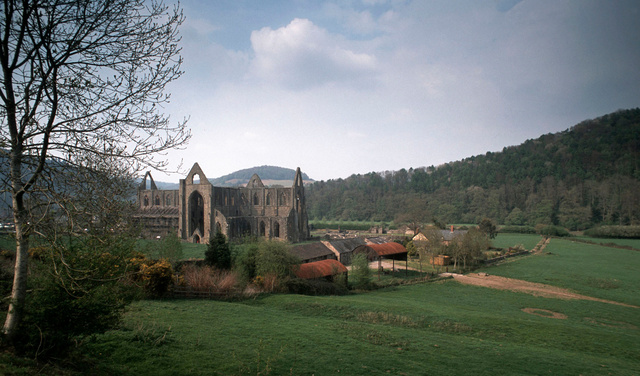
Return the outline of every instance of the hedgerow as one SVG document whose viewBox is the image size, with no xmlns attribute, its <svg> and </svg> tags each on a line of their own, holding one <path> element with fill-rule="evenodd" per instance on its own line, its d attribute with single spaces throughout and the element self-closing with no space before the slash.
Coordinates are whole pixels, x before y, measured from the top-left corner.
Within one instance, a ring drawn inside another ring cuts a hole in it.
<svg viewBox="0 0 640 376">
<path fill-rule="evenodd" d="M 585 231 L 584 235 L 591 237 L 598 238 L 621 238 L 636 239 L 640 239 L 640 226 L 602 226 L 594 228 Z"/>
<path fill-rule="evenodd" d="M 500 233 L 512 233 L 531 234 L 536 234 L 536 230 L 534 227 L 530 226 L 516 226 L 512 225 L 510 226 L 504 226 L 498 229 L 499 234 Z"/>
</svg>

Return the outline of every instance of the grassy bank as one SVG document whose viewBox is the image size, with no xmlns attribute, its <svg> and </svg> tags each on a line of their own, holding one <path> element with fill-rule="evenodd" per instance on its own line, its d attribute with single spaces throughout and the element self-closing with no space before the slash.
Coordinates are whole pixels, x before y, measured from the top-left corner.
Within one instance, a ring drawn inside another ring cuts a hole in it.
<svg viewBox="0 0 640 376">
<path fill-rule="evenodd" d="M 572 241 L 571 239 L 558 239 L 554 238 L 540 255 L 526 257 L 494 268 L 488 268 L 483 270 L 492 274 L 538 282 L 571 289 L 579 293 L 599 298 L 617 301 L 640 306 L 640 294 L 638 294 L 638 287 L 640 280 L 640 252 Z"/>
<path fill-rule="evenodd" d="M 589 301 L 570 301 L 536 297 L 520 293 L 463 285 L 451 280 L 388 288 L 372 292 L 344 296 L 314 297 L 294 295 L 272 295 L 241 302 L 180 300 L 172 301 L 141 301 L 132 306 L 126 317 L 125 328 L 94 338 L 83 350 L 96 361 L 95 372 L 105 374 L 207 375 L 264 374 L 322 375 L 339 373 L 353 375 L 389 374 L 394 375 L 433 374 L 461 375 L 470 373 L 482 375 L 509 374 L 602 374 L 633 375 L 640 371 L 637 348 L 640 338 L 640 318 L 639 309 Z M 573 288 L 580 293 L 640 305 L 637 295 L 639 260 L 635 251 L 615 250 L 554 239 L 546 250 L 551 254 L 534 255 L 487 269 L 491 273 Z M 544 310 L 560 313 L 565 319 L 554 319 Z M 524 312 L 524 308 L 532 308 L 536 314 Z"/>
</svg>

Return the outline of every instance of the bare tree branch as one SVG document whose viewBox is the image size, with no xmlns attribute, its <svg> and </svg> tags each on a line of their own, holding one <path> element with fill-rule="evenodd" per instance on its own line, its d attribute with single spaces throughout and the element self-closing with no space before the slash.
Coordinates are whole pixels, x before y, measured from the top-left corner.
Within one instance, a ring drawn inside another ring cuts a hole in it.
<svg viewBox="0 0 640 376">
<path fill-rule="evenodd" d="M 168 163 L 160 158 L 165 151 L 184 145 L 191 136 L 184 119 L 173 125 L 161 111 L 162 105 L 169 101 L 169 96 L 164 92 L 165 86 L 182 75 L 178 28 L 185 19 L 179 7 L 168 8 L 161 0 L 3 0 L 0 4 L 0 125 L 0 155 L 9 161 L 5 175 L 11 188 L 12 208 L 16 230 L 17 252 L 12 300 L 3 331 L 8 340 L 13 338 L 20 318 L 26 290 L 26 276 L 28 237 L 34 227 L 28 223 L 37 197 L 61 200 L 53 194 L 46 194 L 43 188 L 48 185 L 54 191 L 60 188 L 53 176 L 62 165 L 79 168 L 98 160 L 125 161 L 114 164 L 130 175 L 147 168 L 165 169 Z"/>
</svg>

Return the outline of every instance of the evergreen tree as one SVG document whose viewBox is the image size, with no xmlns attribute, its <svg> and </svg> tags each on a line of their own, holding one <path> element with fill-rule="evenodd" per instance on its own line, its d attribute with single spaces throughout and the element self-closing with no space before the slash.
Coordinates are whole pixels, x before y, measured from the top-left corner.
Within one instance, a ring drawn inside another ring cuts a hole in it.
<svg viewBox="0 0 640 376">
<path fill-rule="evenodd" d="M 231 269 L 231 248 L 225 236 L 219 230 L 214 237 L 210 239 L 205 256 L 205 262 L 207 265 L 214 266 L 220 269 Z"/>
</svg>

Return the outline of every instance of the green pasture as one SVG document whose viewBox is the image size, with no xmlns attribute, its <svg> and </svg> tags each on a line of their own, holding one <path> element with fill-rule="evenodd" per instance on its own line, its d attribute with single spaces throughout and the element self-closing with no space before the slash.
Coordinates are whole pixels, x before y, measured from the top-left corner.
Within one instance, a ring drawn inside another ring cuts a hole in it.
<svg viewBox="0 0 640 376">
<path fill-rule="evenodd" d="M 542 239 L 540 235 L 532 234 L 501 233 L 498 233 L 496 237 L 492 239 L 492 243 L 493 247 L 506 249 L 512 247 L 516 245 L 521 244 L 528 250 L 533 249 L 538 243 Z"/>
<path fill-rule="evenodd" d="M 640 239 L 627 239 L 605 238 L 607 239 L 601 238 L 594 238 L 586 236 L 580 236 L 576 238 L 603 245 L 610 244 L 614 244 L 624 246 L 631 247 L 635 249 L 640 250 Z"/>
<path fill-rule="evenodd" d="M 640 252 L 578 242 L 567 239 L 553 238 L 541 254 L 524 257 L 520 258 L 516 261 L 504 263 L 498 267 L 490 267 L 482 270 L 492 274 L 541 283 L 572 289 L 578 293 L 604 299 L 617 301 L 640 306 Z"/>
<path fill-rule="evenodd" d="M 533 374 L 636 375 L 640 373 L 640 308 L 589 301 L 553 299 L 460 284 L 452 279 L 385 288 L 377 291 L 340 296 L 315 297 L 296 295 L 269 295 L 237 302 L 190 300 L 140 301 L 131 306 L 125 318 L 123 329 L 94 337 L 82 348 L 93 364 L 92 373 L 132 375 L 265 375 L 323 375 L 334 374 L 359 375 L 529 375 Z M 582 294 L 639 305 L 640 253 L 553 239 L 543 254 L 524 257 L 485 269 L 489 273 L 568 287 Z M 549 311 L 562 314 L 565 319 L 551 318 Z M 535 309 L 538 315 L 524 312 L 525 308 Z"/>
<path fill-rule="evenodd" d="M 182 242 L 182 246 L 183 254 L 183 259 L 204 259 L 207 248 L 207 244 L 199 244 Z"/>
</svg>

